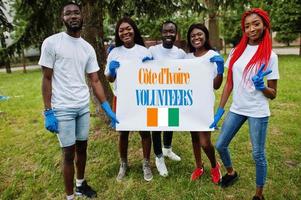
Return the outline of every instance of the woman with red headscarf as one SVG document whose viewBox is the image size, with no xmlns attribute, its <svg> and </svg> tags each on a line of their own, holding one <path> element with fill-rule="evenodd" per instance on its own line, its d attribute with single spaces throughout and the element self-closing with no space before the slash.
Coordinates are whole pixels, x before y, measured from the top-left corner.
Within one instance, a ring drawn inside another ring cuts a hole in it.
<svg viewBox="0 0 301 200">
<path fill-rule="evenodd" d="M 241 24 L 243 35 L 238 45 L 234 48 L 225 64 L 228 69 L 228 74 L 227 81 L 224 87 L 218 110 L 215 115 L 214 120 L 210 127 L 215 127 L 222 116 L 224 112 L 224 107 L 232 91 L 233 91 L 233 102 L 222 126 L 220 134 L 216 144 L 216 148 L 228 173 L 222 177 L 221 187 L 227 187 L 233 183 L 238 179 L 238 174 L 233 168 L 228 147 L 231 141 L 244 123 L 248 119 L 249 130 L 252 146 L 252 152 L 256 167 L 256 193 L 252 200 L 259 200 L 264 199 L 263 194 L 263 188 L 266 180 L 267 168 L 267 163 L 265 153 L 266 132 L 270 113 L 268 99 L 273 99 L 276 97 L 277 85 L 277 79 L 279 79 L 278 64 L 278 60 L 277 56 L 272 50 L 272 45 L 270 35 L 270 21 L 268 13 L 258 8 L 253 8 L 243 14 Z M 265 76 L 267 81 L 264 80 Z"/>
</svg>

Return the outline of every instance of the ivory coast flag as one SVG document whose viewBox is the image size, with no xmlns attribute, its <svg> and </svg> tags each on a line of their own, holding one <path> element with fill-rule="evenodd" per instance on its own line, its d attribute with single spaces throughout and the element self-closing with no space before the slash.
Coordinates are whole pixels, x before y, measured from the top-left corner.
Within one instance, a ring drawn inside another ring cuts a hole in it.
<svg viewBox="0 0 301 200">
<path fill-rule="evenodd" d="M 179 108 L 147 108 L 147 126 L 150 127 L 178 127 L 179 125 Z"/>
</svg>

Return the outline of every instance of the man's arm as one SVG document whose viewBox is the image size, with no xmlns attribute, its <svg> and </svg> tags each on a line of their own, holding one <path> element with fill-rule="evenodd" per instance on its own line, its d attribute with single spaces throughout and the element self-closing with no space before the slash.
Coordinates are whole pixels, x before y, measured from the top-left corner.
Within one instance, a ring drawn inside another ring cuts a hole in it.
<svg viewBox="0 0 301 200">
<path fill-rule="evenodd" d="M 51 104 L 52 88 L 52 81 L 53 69 L 52 69 L 42 66 L 43 77 L 42 80 L 42 92 L 44 104 L 44 108 L 46 109 L 50 109 L 51 108 Z"/>
<path fill-rule="evenodd" d="M 43 77 L 42 80 L 42 92 L 44 104 L 45 112 L 44 110 L 45 122 L 45 128 L 49 131 L 54 133 L 58 133 L 58 122 L 54 114 L 54 112 L 51 108 L 51 104 L 52 88 L 52 81 L 53 69 L 52 69 L 42 66 Z"/>
<path fill-rule="evenodd" d="M 111 127 L 115 128 L 116 127 L 116 123 L 120 123 L 119 122 L 116 117 L 116 115 L 112 110 L 108 102 L 107 102 L 103 87 L 98 77 L 98 76 L 97 72 L 93 72 L 88 74 L 88 78 L 90 79 L 91 84 L 94 94 L 100 103 L 102 108 L 105 112 L 107 116 L 111 119 Z"/>
<path fill-rule="evenodd" d="M 99 79 L 97 72 L 92 72 L 94 73 L 89 73 L 88 76 L 89 79 L 93 90 L 93 92 L 96 97 L 100 103 L 102 103 L 106 101 L 106 98 L 103 87 Z"/>
</svg>

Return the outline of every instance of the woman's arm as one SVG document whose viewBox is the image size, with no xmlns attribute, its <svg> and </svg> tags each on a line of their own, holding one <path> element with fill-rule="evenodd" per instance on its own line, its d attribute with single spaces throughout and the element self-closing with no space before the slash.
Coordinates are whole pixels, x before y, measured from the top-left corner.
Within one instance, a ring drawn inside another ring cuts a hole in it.
<svg viewBox="0 0 301 200">
<path fill-rule="evenodd" d="M 219 89 L 222 83 L 223 79 L 223 74 L 219 74 L 214 78 L 213 85 L 213 86 L 215 90 Z"/>
<path fill-rule="evenodd" d="M 266 97 L 272 100 L 276 98 L 277 92 L 277 80 L 268 80 L 267 83 L 267 88 L 266 86 L 264 90 L 262 90 L 262 91 L 265 97 Z"/>
<path fill-rule="evenodd" d="M 222 95 L 220 101 L 219 107 L 224 108 L 232 91 L 233 89 L 233 83 L 231 86 L 227 81 L 224 87 Z"/>
</svg>

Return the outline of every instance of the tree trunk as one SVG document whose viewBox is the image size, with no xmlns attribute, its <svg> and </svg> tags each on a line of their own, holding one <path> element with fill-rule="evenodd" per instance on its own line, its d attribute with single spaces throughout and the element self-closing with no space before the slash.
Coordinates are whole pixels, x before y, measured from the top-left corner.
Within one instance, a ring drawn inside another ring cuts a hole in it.
<svg viewBox="0 0 301 200">
<path fill-rule="evenodd" d="M 208 27 L 210 34 L 210 42 L 213 48 L 214 48 L 220 51 L 221 49 L 222 51 L 222 46 L 221 41 L 219 37 L 219 25 L 217 15 L 218 10 L 218 6 L 216 5 L 214 0 L 206 0 L 204 1 L 208 9 L 209 23 L 209 27 Z"/>
<path fill-rule="evenodd" d="M 26 67 L 26 63 L 25 58 L 24 49 L 20 50 L 22 51 L 21 56 L 23 68 L 23 73 L 27 73 Z"/>
<path fill-rule="evenodd" d="M 7 58 L 5 60 L 5 64 L 6 72 L 8 73 L 12 73 L 11 69 L 9 56 L 7 56 Z"/>
<path fill-rule="evenodd" d="M 84 0 L 82 2 L 83 8 L 82 8 L 84 20 L 84 24 L 82 34 L 83 38 L 89 42 L 92 45 L 96 52 L 99 65 L 100 69 L 98 73 L 99 78 L 103 86 L 106 95 L 109 102 L 112 102 L 113 94 L 109 83 L 106 79 L 104 72 L 106 61 L 106 54 L 104 46 L 103 37 L 103 12 L 102 7 L 103 9 L 102 1 L 92 0 Z M 95 103 L 97 108 L 99 108 L 99 103 L 92 92 L 93 102 Z M 104 119 L 103 114 L 99 116 Z M 99 112 L 96 114 L 100 114 Z"/>
<path fill-rule="evenodd" d="M 4 57 L 3 55 L 4 62 L 3 62 L 5 66 L 7 74 L 8 73 L 12 73 L 10 63 L 10 59 L 9 55 L 5 52 L 4 53 Z M 1 48 L 2 47 L 4 50 L 6 47 L 5 36 L 2 32 L 0 35 Z"/>
<path fill-rule="evenodd" d="M 301 31 L 299 34 L 299 56 L 301 56 Z"/>
</svg>

